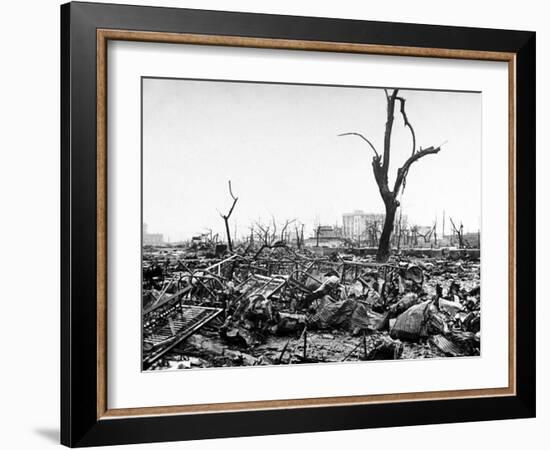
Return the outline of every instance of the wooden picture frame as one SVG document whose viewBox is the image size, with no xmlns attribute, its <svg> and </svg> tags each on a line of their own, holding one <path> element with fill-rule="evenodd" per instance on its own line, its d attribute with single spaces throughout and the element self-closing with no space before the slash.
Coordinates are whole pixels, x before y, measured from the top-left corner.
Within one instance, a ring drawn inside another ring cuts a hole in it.
<svg viewBox="0 0 550 450">
<path fill-rule="evenodd" d="M 452 422 L 535 417 L 535 43 L 535 33 L 529 32 L 224 12 L 85 3 L 76 2 L 61 6 L 61 202 L 62 208 L 61 225 L 61 442 L 69 447 L 334 430 Z M 106 321 L 107 227 L 106 223 L 107 137 L 106 99 L 107 45 L 108 40 L 118 40 L 354 53 L 506 61 L 509 69 L 509 311 L 509 384 L 506 388 L 263 401 L 125 409 L 110 409 L 107 404 Z"/>
</svg>

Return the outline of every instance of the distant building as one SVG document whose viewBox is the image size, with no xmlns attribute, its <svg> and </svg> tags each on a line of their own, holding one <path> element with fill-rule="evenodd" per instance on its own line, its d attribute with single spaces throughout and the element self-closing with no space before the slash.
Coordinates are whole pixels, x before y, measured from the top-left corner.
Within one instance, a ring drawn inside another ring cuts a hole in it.
<svg viewBox="0 0 550 450">
<path fill-rule="evenodd" d="M 369 230 L 376 226 L 380 231 L 384 222 L 385 214 L 366 213 L 361 210 L 357 210 L 351 213 L 343 213 L 343 235 L 347 238 L 355 241 L 366 240 L 369 236 Z"/>
<path fill-rule="evenodd" d="M 314 230 L 314 234 L 311 238 L 306 239 L 304 243 L 306 247 L 340 248 L 346 246 L 348 240 L 343 235 L 343 229 L 335 226 L 319 226 Z"/>
<path fill-rule="evenodd" d="M 161 245 L 164 243 L 163 234 L 157 233 L 148 233 L 148 228 L 147 224 L 143 223 L 143 245 Z"/>
</svg>

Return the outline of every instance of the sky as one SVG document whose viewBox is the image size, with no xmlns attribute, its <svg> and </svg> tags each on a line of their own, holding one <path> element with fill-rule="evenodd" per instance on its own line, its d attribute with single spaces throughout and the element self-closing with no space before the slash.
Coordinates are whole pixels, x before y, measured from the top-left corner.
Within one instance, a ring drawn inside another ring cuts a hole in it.
<svg viewBox="0 0 550 450">
<path fill-rule="evenodd" d="M 228 212 L 232 202 L 228 189 L 228 179 L 232 182 L 233 192 L 239 199 L 230 220 L 232 233 L 236 230 L 239 236 L 248 234 L 249 225 L 258 221 L 269 222 L 273 216 L 280 223 L 288 219 L 296 219 L 306 224 L 306 235 L 318 224 L 341 225 L 343 213 L 361 210 L 368 212 L 383 212 L 384 208 L 372 171 L 372 149 L 356 136 L 337 136 L 347 132 L 363 133 L 382 154 L 386 115 L 386 97 L 382 88 L 271 84 L 244 82 L 144 78 L 142 106 L 143 160 L 143 219 L 151 233 L 161 233 L 172 242 L 186 239 L 210 229 L 224 237 L 224 223 L 219 214 Z M 446 234 L 450 232 L 449 216 L 457 223 L 462 222 L 466 231 L 477 232 L 480 226 L 481 210 L 481 93 L 410 90 L 400 90 L 400 96 L 405 97 L 407 115 L 415 131 L 418 146 L 426 147 L 444 144 L 438 155 L 429 155 L 414 163 L 409 173 L 405 190 L 400 199 L 403 214 L 408 217 L 409 224 L 432 225 L 437 217 L 439 234 L 444 211 L 447 218 Z M 392 187 L 397 170 L 412 152 L 411 134 L 396 108 L 392 137 L 389 179 Z"/>
</svg>

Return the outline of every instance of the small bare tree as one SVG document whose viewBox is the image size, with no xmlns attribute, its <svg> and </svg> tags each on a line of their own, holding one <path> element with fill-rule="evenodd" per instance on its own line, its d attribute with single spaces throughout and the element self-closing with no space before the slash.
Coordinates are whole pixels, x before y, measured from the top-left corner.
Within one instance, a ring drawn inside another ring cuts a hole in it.
<svg viewBox="0 0 550 450">
<path fill-rule="evenodd" d="M 297 248 L 300 250 L 302 248 L 304 239 L 304 224 L 300 223 L 298 227 L 298 224 L 295 225 L 296 241 Z"/>
<path fill-rule="evenodd" d="M 420 232 L 419 228 L 418 230 L 417 228 L 417 234 L 421 236 L 423 239 L 425 244 L 430 243 L 432 237 L 435 231 L 435 226 L 434 224 L 431 228 L 424 233 Z"/>
<path fill-rule="evenodd" d="M 399 89 L 394 89 L 391 93 L 384 89 L 387 103 L 387 118 L 385 128 L 383 154 L 379 154 L 372 142 L 360 133 L 355 132 L 343 133 L 338 136 L 347 136 L 352 135 L 357 136 L 364 140 L 374 152 L 372 163 L 373 173 L 385 206 L 385 219 L 380 239 L 376 258 L 378 262 L 386 262 L 390 255 L 390 241 L 397 209 L 399 207 L 398 194 L 404 190 L 408 173 L 412 164 L 427 155 L 439 153 L 441 146 L 416 149 L 416 136 L 405 110 L 406 99 L 398 95 Z M 392 190 L 389 185 L 388 174 L 391 151 L 391 139 L 396 103 L 400 104 L 400 112 L 403 118 L 405 127 L 409 128 L 412 139 L 412 151 L 410 156 L 397 171 L 397 175 Z"/>
<path fill-rule="evenodd" d="M 233 201 L 228 213 L 224 215 L 220 213 L 220 215 L 224 221 L 227 237 L 228 249 L 231 253 L 233 251 L 231 235 L 229 225 L 229 219 L 233 211 L 238 200 L 238 197 L 235 197 L 232 191 L 231 180 L 228 181 L 229 192 L 231 197 Z"/>
<path fill-rule="evenodd" d="M 288 238 L 287 228 L 293 223 L 296 222 L 296 219 L 287 219 L 283 225 L 281 230 L 280 237 L 280 241 L 286 243 Z"/>
<path fill-rule="evenodd" d="M 453 230 L 457 235 L 457 236 L 459 243 L 459 249 L 466 248 L 466 247 L 468 243 L 467 242 L 464 238 L 464 234 L 463 230 L 464 228 L 462 223 L 460 223 L 460 227 L 456 227 L 455 223 L 451 217 L 449 217 Z"/>
<path fill-rule="evenodd" d="M 264 224 L 260 221 L 257 221 L 255 225 L 255 232 L 258 239 L 260 245 L 266 246 L 270 246 L 274 240 L 274 234 L 271 230 L 271 224 Z"/>
</svg>

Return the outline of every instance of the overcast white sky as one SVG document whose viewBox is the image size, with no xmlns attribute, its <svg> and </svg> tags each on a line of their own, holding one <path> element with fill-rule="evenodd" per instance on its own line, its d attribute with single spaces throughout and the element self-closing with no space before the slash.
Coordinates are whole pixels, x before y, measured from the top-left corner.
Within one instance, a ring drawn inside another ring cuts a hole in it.
<svg viewBox="0 0 550 450">
<path fill-rule="evenodd" d="M 337 137 L 342 132 L 359 132 L 368 137 L 382 153 L 386 112 L 385 92 L 380 88 L 313 86 L 144 78 L 143 83 L 143 218 L 151 232 L 162 233 L 172 241 L 186 239 L 211 227 L 215 232 L 226 233 L 219 212 L 227 212 L 231 204 L 226 181 L 232 180 L 233 190 L 239 200 L 232 216 L 232 231 L 236 223 L 238 235 L 245 234 L 249 224 L 260 219 L 268 222 L 272 215 L 280 222 L 295 217 L 305 223 L 309 232 L 315 222 L 331 225 L 342 222 L 342 213 L 361 209 L 367 212 L 383 212 L 384 208 L 372 172 L 372 150 L 358 137 Z M 443 213 L 463 223 L 466 230 L 477 231 L 480 226 L 481 184 L 481 93 L 400 90 L 400 95 L 406 98 L 406 111 L 416 133 L 417 145 L 424 147 L 446 143 L 439 154 L 426 156 L 412 166 L 401 202 L 410 224 L 432 225 L 437 214 L 439 225 Z M 397 169 L 411 153 L 411 138 L 400 114 L 396 111 L 392 140 L 390 183 L 394 180 Z"/>
</svg>

